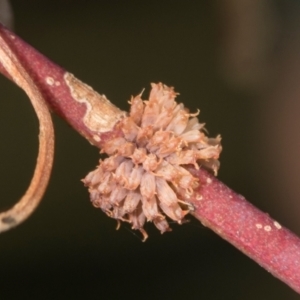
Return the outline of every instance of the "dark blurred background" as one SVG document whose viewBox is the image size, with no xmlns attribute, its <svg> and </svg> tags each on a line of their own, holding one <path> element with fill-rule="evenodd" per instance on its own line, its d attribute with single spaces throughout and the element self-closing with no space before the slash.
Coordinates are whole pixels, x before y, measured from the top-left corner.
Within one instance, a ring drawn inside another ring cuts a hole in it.
<svg viewBox="0 0 300 300">
<path fill-rule="evenodd" d="M 100 1 L 56 0 L 11 0 L 14 13 L 14 29 L 20 36 L 50 58 L 105 95 L 123 109 L 127 109 L 130 96 L 138 93 L 145 87 L 148 94 L 150 82 L 161 82 L 175 87 L 181 95 L 178 100 L 185 103 L 192 111 L 201 108 L 200 118 L 213 137 L 221 132 L 224 147 L 219 178 L 258 207 L 295 232 L 300 235 L 300 132 L 300 2 L 295 0 L 278 1 L 272 0 L 133 1 L 111 0 Z M 79 180 L 97 165 L 99 158 L 98 150 L 94 148 L 59 118 L 54 117 L 56 136 L 56 152 L 52 178 L 45 196 L 37 210 L 25 223 L 13 230 L 0 235 L 0 299 L 194 299 L 295 300 L 300 296 L 219 237 L 196 221 L 181 226 L 174 224 L 172 233 L 161 235 L 149 224 L 147 230 L 151 237 L 143 244 L 140 235 L 125 224 L 116 232 L 116 222 L 91 206 L 88 193 Z M 37 151 L 38 124 L 34 113 L 24 93 L 7 80 L 0 77 L 0 109 L 1 143 L 0 150 L 1 210 L 6 209 L 15 203 L 25 190 L 33 172 Z"/>
</svg>

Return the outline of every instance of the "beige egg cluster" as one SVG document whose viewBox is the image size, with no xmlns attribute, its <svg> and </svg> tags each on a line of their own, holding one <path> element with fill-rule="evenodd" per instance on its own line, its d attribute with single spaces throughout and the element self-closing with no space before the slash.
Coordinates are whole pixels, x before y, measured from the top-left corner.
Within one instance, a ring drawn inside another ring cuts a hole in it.
<svg viewBox="0 0 300 300">
<path fill-rule="evenodd" d="M 204 124 L 200 124 L 197 117 L 198 113 L 190 114 L 183 104 L 175 102 L 176 94 L 173 88 L 160 84 L 152 84 L 149 100 L 142 100 L 141 95 L 132 98 L 130 102 L 131 107 L 129 115 L 122 120 L 117 126 L 121 134 L 108 141 L 101 151 L 108 154 L 108 158 L 101 160 L 98 167 L 87 175 L 83 182 L 89 188 L 90 196 L 93 205 L 102 209 L 107 215 L 120 221 L 125 221 L 131 223 L 133 229 L 139 229 L 146 240 L 147 234 L 143 227 L 146 221 L 153 222 L 162 233 L 170 230 L 167 218 L 179 223 L 183 221 L 185 215 L 190 212 L 191 207 L 182 195 L 191 196 L 194 188 L 198 187 L 198 180 L 184 166 L 193 165 L 197 169 L 203 167 L 210 169 L 216 174 L 219 166 L 218 158 L 221 151 L 220 137 L 209 138 L 205 135 Z"/>
</svg>

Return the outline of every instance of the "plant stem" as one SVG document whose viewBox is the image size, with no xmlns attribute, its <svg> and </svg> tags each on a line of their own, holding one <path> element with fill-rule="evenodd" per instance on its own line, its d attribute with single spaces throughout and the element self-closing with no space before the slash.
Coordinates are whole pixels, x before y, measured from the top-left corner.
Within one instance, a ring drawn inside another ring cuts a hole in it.
<svg viewBox="0 0 300 300">
<path fill-rule="evenodd" d="M 94 91 L 88 86 L 38 52 L 20 38 L 0 24 L 0 35 L 2 39 L 0 47 L 8 47 L 20 61 L 23 67 L 31 77 L 34 82 L 41 91 L 45 100 L 50 108 L 68 122 L 73 128 L 87 139 L 94 145 L 101 147 L 107 137 L 105 134 L 101 136 L 102 133 L 111 131 L 117 121 L 126 114 L 108 101 L 105 96 L 100 95 Z M 3 65 L 0 64 L 0 72 L 10 79 L 15 81 Z"/>
<path fill-rule="evenodd" d="M 208 227 L 233 245 L 255 261 L 276 277 L 284 282 L 300 294 L 300 238 L 274 220 L 267 213 L 263 213 L 251 204 L 242 196 L 236 193 L 205 170 L 189 170 L 201 180 L 199 187 L 189 201 L 193 205 L 195 210 L 193 214 L 203 225 Z"/>
<path fill-rule="evenodd" d="M 27 94 L 33 106 L 39 121 L 39 149 L 34 174 L 27 190 L 19 202 L 10 209 L 4 212 L 0 213 L 0 232 L 6 231 L 16 226 L 26 220 L 31 213 L 35 210 L 43 196 L 48 184 L 51 173 L 54 153 L 54 133 L 51 115 L 44 98 L 42 92 L 36 85 L 34 81 L 21 64 L 16 56 L 6 44 L 0 35 L 0 54 L 2 67 L 10 76 Z"/>
<path fill-rule="evenodd" d="M 300 294 L 300 239 L 288 230 L 246 201 L 242 196 L 235 193 L 209 173 L 202 169 L 198 170 L 188 168 L 192 173 L 200 179 L 201 184 L 187 201 L 194 207 L 193 215 L 205 225 L 232 244 L 278 278 Z M 13 33 L 1 26 L 0 35 L 4 41 L 0 47 L 9 47 L 11 51 L 19 60 L 43 95 L 49 107 L 66 120 L 73 128 L 98 147 L 103 146 L 107 140 L 113 137 L 123 135 L 115 126 L 125 114 L 108 101 L 105 97 L 100 95 L 39 53 Z M 0 56 L 0 71 L 11 80 L 15 80 L 3 65 Z"/>
</svg>

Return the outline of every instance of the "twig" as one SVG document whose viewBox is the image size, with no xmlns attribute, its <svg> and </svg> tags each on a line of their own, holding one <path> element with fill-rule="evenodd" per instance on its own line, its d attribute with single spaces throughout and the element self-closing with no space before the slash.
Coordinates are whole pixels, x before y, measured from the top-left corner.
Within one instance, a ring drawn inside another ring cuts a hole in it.
<svg viewBox="0 0 300 300">
<path fill-rule="evenodd" d="M 39 140 L 39 148 L 36 166 L 31 182 L 26 192 L 16 205 L 7 211 L 0 214 L 0 232 L 8 230 L 24 221 L 35 209 L 38 205 L 47 187 L 51 172 L 54 152 L 54 135 L 52 122 L 50 114 L 42 94 L 30 76 L 19 62 L 19 60 L 6 44 L 1 35 L 0 37 L 0 54 L 2 67 L 5 73 L 10 75 L 14 82 L 22 88 L 27 94 L 30 99 L 39 120 L 40 125 Z"/>
<path fill-rule="evenodd" d="M 195 217 L 218 234 L 250 257 L 275 276 L 287 284 L 300 294 L 300 239 L 271 218 L 254 207 L 241 196 L 236 194 L 213 176 L 201 168 L 197 170 L 189 166 L 189 170 L 199 182 L 199 186 L 190 195 L 186 195 L 184 200 L 185 204 L 189 203 L 189 209 Z M 27 81 L 31 86 L 35 86 L 50 107 L 93 144 L 99 147 L 105 146 L 118 137 L 124 137 L 124 132 L 119 126 L 126 114 L 110 103 L 105 97 L 101 96 L 40 54 L 15 35 L 3 27 L 0 27 L 1 47 L 0 58 L 0 71 L 9 78 L 15 80 L 15 74 L 5 65 L 6 57 L 15 58 L 19 61 L 11 61 L 17 65 L 21 64 L 32 81 Z M 20 82 L 15 82 L 25 88 Z M 22 212 L 18 210 L 17 215 Z"/>
<path fill-rule="evenodd" d="M 204 170 L 191 170 L 200 180 L 201 183 L 195 194 L 191 197 L 190 202 L 195 208 L 193 215 L 200 220 L 202 224 L 210 228 L 220 236 L 232 244 L 275 276 L 284 282 L 300 294 L 300 238 L 270 217 L 267 213 L 263 213 L 251 204 L 242 196 L 236 193 L 221 182 L 216 178 Z"/>
</svg>

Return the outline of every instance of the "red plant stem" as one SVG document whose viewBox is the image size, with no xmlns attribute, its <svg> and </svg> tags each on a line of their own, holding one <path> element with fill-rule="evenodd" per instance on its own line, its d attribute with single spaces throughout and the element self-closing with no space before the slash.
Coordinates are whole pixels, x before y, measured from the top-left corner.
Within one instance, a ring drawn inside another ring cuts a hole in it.
<svg viewBox="0 0 300 300">
<path fill-rule="evenodd" d="M 297 236 L 274 220 L 267 214 L 262 212 L 252 205 L 242 196 L 237 194 L 205 170 L 189 170 L 200 179 L 201 183 L 194 196 L 189 201 L 194 207 L 193 215 L 200 220 L 203 225 L 208 227 L 233 245 L 255 261 L 276 277 L 284 282 L 300 294 L 300 240 Z"/>
<path fill-rule="evenodd" d="M 3 40 L 10 49 L 13 54 L 19 59 L 22 65 L 40 89 L 50 108 L 68 122 L 73 128 L 87 139 L 94 145 L 101 147 L 107 136 L 98 130 L 95 130 L 89 126 L 83 121 L 88 109 L 86 103 L 80 102 L 74 98 L 70 88 L 67 83 L 66 76 L 72 75 L 40 53 L 9 30 L 0 24 L 0 35 Z M 123 112 L 110 103 L 110 105 L 100 105 L 100 107 L 96 107 L 97 112 L 101 109 L 103 115 L 103 111 L 108 110 L 107 114 L 116 114 L 113 123 L 116 123 L 116 119 L 117 115 L 122 116 Z M 11 80 L 13 80 L 2 65 L 0 63 L 0 72 Z M 106 100 L 105 96 L 97 95 L 102 100 Z M 0 43 L 0 48 L 1 46 L 2 40 Z"/>
<path fill-rule="evenodd" d="M 201 184 L 189 201 L 195 209 L 193 215 L 205 225 L 250 257 L 272 274 L 300 293 L 300 239 L 288 230 L 246 201 L 242 196 L 238 195 L 206 171 L 190 169 L 200 180 Z M 0 26 L 0 36 L 19 59 L 23 66 L 43 93 L 49 106 L 69 123 L 72 127 L 86 138 L 93 144 L 99 147 L 111 136 L 121 135 L 116 129 L 106 132 L 94 130 L 83 121 L 88 109 L 86 103 L 81 103 L 76 100 L 65 80 L 66 71 L 59 67 L 4 27 Z M 122 113 L 116 108 L 112 112 L 104 110 L 102 114 L 111 114 L 116 123 Z M 0 72 L 12 79 L 0 63 Z"/>
</svg>

